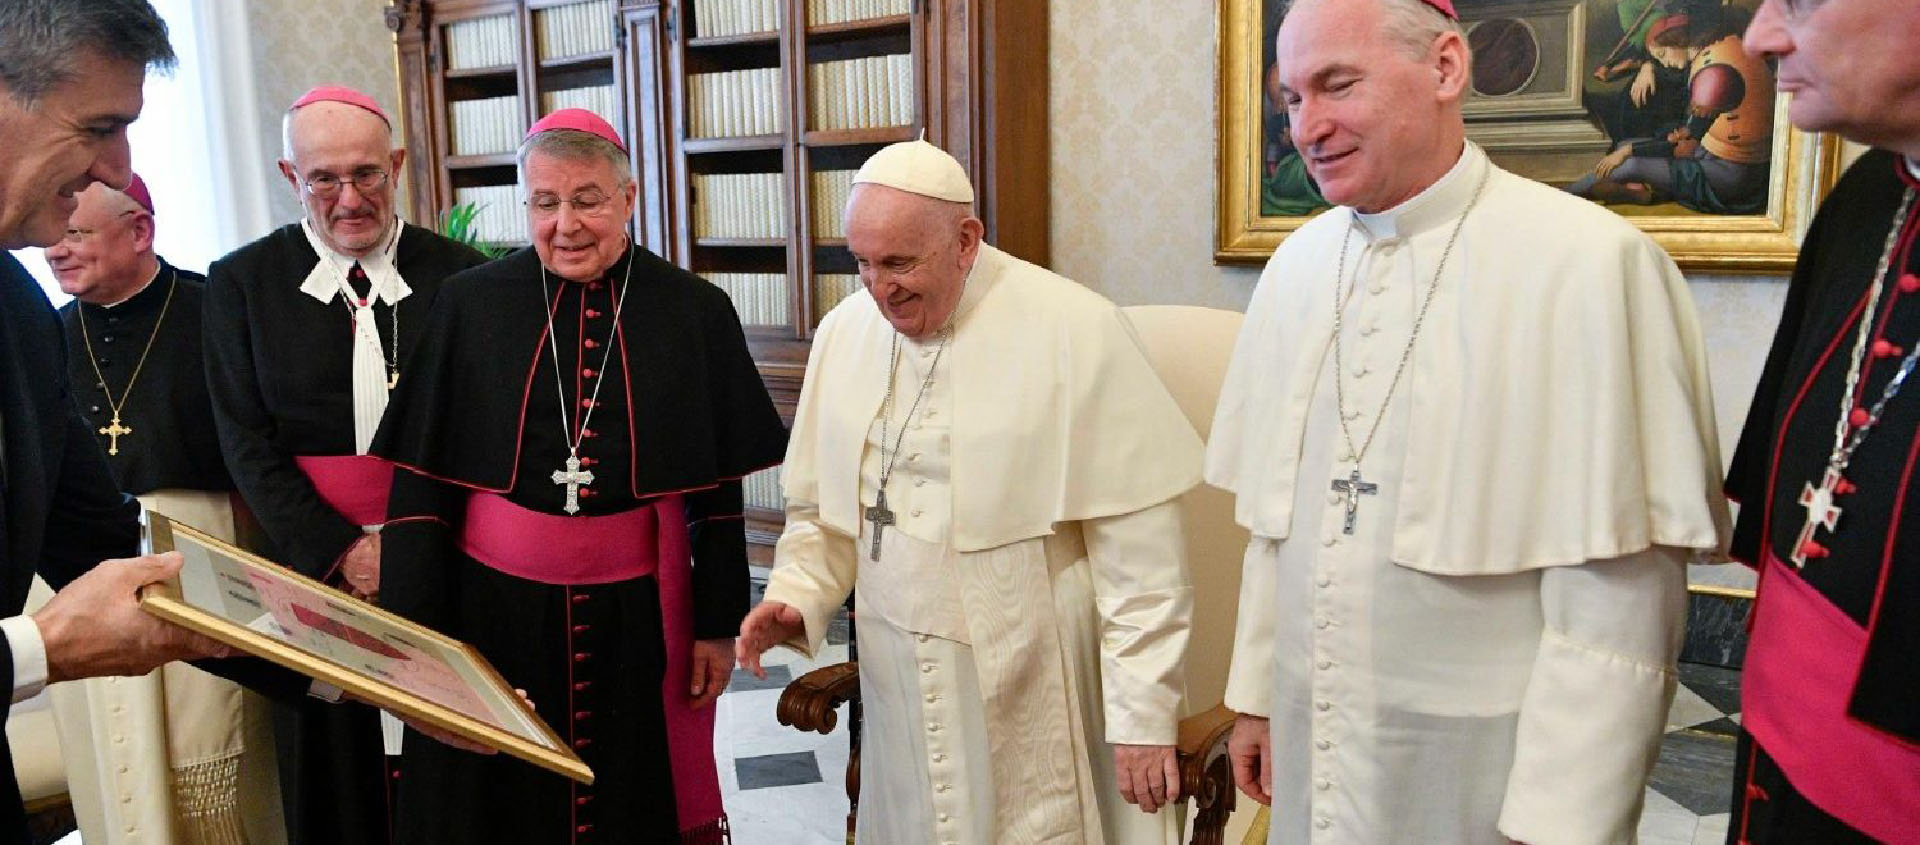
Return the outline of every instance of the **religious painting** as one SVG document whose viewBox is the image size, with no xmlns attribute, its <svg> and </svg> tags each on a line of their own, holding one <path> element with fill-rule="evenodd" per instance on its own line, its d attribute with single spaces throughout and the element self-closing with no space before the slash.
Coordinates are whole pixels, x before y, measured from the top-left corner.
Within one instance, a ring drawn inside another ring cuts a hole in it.
<svg viewBox="0 0 1920 845">
<path fill-rule="evenodd" d="M 186 562 L 177 577 L 145 588 L 141 596 L 142 608 L 160 617 L 327 683 L 381 708 L 518 757 L 583 783 L 592 783 L 592 772 L 476 650 L 469 646 L 342 593 L 161 515 L 149 514 L 155 552 L 179 551 Z"/>
<path fill-rule="evenodd" d="M 1468 136 L 1505 169 L 1604 205 L 1650 233 L 1684 268 L 1730 272 L 1786 272 L 1819 200 L 1838 176 L 1838 139 L 1792 130 L 1768 63 L 1745 55 L 1740 35 L 1760 0 L 1454 0 L 1472 53 L 1471 87 L 1463 109 Z M 1216 260 L 1262 263 L 1289 233 L 1327 207 L 1296 148 L 1279 93 L 1274 43 L 1285 0 L 1221 0 L 1220 161 Z"/>
</svg>

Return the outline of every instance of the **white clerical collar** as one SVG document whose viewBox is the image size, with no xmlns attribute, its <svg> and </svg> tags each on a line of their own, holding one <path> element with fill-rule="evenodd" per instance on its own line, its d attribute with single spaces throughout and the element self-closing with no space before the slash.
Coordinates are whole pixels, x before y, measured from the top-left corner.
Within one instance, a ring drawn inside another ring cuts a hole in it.
<svg viewBox="0 0 1920 845">
<path fill-rule="evenodd" d="M 1491 165 L 1485 153 L 1469 140 L 1464 145 L 1459 159 L 1440 179 L 1413 197 L 1387 210 L 1370 214 L 1357 211 L 1352 212 L 1363 233 L 1372 241 L 1412 236 L 1429 228 L 1455 220 L 1467 207 L 1485 169 Z"/>
<path fill-rule="evenodd" d="M 384 301 L 390 306 L 396 305 L 412 292 L 400 275 L 393 259 L 406 224 L 396 216 L 392 224 L 392 231 L 383 247 L 363 257 L 342 256 L 320 239 L 309 220 L 303 218 L 300 225 L 303 233 L 319 259 L 300 287 L 301 291 L 323 303 L 330 303 L 335 295 L 352 289 L 347 279 L 353 263 L 358 262 L 370 283 L 370 301 Z"/>
<path fill-rule="evenodd" d="M 1905 165 L 1908 171 L 1915 179 L 1920 180 L 1920 160 L 1910 157 L 1904 157 Z"/>
</svg>

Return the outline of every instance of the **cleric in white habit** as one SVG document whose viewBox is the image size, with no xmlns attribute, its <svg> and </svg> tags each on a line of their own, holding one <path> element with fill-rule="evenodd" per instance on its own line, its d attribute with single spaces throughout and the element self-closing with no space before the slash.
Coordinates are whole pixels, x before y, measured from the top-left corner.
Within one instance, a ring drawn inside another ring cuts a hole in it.
<svg viewBox="0 0 1920 845">
<path fill-rule="evenodd" d="M 813 345 L 784 470 L 787 522 L 763 604 L 742 624 L 741 661 L 755 668 L 764 649 L 781 643 L 811 654 L 836 610 L 855 587 L 864 725 L 858 838 L 871 842 L 1060 843 L 1179 842 L 1180 813 L 1158 810 L 1178 796 L 1174 750 L 1192 601 L 1175 498 L 1199 481 L 1201 440 L 1152 370 L 1119 308 L 1080 285 L 984 244 L 970 184 L 958 161 L 921 140 L 883 148 L 858 172 L 847 212 L 848 241 L 870 296 L 850 297 L 824 319 Z"/>
<path fill-rule="evenodd" d="M 1572 843 L 1632 842 L 1672 696 L 1686 604 L 1685 562 L 1697 550 L 1719 549 L 1728 534 L 1704 347 L 1684 278 L 1655 243 L 1610 211 L 1502 170 L 1464 136 L 1461 107 L 1468 85 L 1469 51 L 1447 0 L 1300 0 L 1277 32 L 1277 66 L 1295 140 L 1323 194 L 1337 205 L 1290 236 L 1268 262 L 1250 304 L 1209 440 L 1206 480 L 1237 494 L 1236 519 L 1251 530 L 1227 705 L 1242 715 L 1230 744 L 1242 789 L 1273 804 L 1271 842 Z"/>
</svg>

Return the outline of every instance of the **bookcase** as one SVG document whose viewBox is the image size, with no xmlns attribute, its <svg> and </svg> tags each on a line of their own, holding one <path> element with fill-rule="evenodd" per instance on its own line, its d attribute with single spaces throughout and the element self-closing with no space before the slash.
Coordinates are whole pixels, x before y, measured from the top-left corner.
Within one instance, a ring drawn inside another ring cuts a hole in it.
<svg viewBox="0 0 1920 845">
<path fill-rule="evenodd" d="M 637 242 L 723 288 L 734 300 L 768 390 L 789 420 L 798 396 L 812 332 L 832 305 L 861 290 L 840 224 L 853 173 L 867 157 L 888 143 L 923 137 L 955 155 L 973 176 L 990 243 L 1043 265 L 1049 259 L 1046 0 L 413 0 L 386 7 L 387 26 L 396 33 L 413 220 L 429 221 L 457 202 L 478 202 L 487 239 L 509 244 L 526 242 L 511 150 L 532 121 L 555 108 L 583 105 L 606 116 L 628 140 L 640 193 L 632 229 Z M 781 525 L 777 471 L 747 479 L 749 538 L 769 545 Z"/>
</svg>

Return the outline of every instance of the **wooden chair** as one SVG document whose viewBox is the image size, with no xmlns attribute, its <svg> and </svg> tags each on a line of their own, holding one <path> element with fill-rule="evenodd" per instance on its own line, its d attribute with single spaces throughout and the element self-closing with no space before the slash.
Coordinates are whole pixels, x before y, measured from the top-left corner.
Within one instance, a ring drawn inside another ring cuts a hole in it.
<svg viewBox="0 0 1920 845">
<path fill-rule="evenodd" d="M 1187 715 L 1179 725 L 1178 747 L 1183 795 L 1191 808 L 1192 842 L 1196 845 L 1220 845 L 1237 801 L 1225 745 L 1235 715 L 1221 704 L 1233 640 L 1242 557 L 1249 535 L 1232 521 L 1233 503 L 1228 493 L 1202 485 L 1179 499 L 1186 527 L 1189 564 L 1195 588 L 1195 609 L 1187 669 L 1188 690 Z M 1243 316 L 1237 312 L 1187 306 L 1136 306 L 1125 309 L 1154 368 L 1203 438 L 1210 430 L 1214 408 Z M 835 729 L 839 704 L 859 701 L 858 663 L 849 661 L 816 669 L 794 680 L 781 695 L 776 717 L 783 725 L 826 734 Z M 859 793 L 859 747 L 856 741 L 850 753 L 845 785 L 850 801 L 847 836 L 852 840 Z"/>
</svg>

